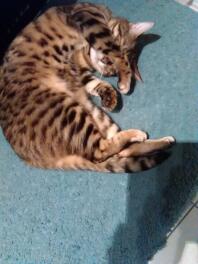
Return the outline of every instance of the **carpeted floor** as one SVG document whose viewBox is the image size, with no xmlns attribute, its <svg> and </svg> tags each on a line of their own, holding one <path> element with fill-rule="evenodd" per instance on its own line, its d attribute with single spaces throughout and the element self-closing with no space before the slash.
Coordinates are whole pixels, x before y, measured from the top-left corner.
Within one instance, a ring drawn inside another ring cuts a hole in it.
<svg viewBox="0 0 198 264">
<path fill-rule="evenodd" d="M 198 76 L 197 72 L 198 64 L 198 13 L 171 0 L 128 0 L 124 1 L 116 0 L 107 0 L 102 3 L 107 4 L 117 15 L 124 16 L 134 21 L 154 21 L 156 25 L 141 43 L 142 50 L 139 60 L 139 67 L 145 83 L 136 83 L 134 91 L 131 95 L 123 97 L 123 109 L 118 113 L 112 114 L 113 118 L 124 128 L 136 127 L 148 131 L 151 137 L 160 137 L 166 135 L 174 135 L 179 143 L 174 149 L 172 157 L 162 165 L 148 172 L 130 175 L 121 174 L 117 175 L 85 172 L 44 171 L 27 167 L 13 152 L 1 133 L 0 138 L 0 264 L 144 264 L 166 243 L 166 234 L 177 220 L 195 193 L 198 185 L 198 167 L 197 163 L 198 145 L 198 135 L 197 131 L 198 117 Z"/>
</svg>

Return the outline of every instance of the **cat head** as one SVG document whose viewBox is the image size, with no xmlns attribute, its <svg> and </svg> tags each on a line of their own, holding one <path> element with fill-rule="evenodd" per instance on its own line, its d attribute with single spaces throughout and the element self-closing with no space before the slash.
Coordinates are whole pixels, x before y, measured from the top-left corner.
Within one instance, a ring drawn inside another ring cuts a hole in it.
<svg viewBox="0 0 198 264">
<path fill-rule="evenodd" d="M 120 18 L 112 18 L 109 22 L 109 26 L 113 39 L 113 43 L 109 43 L 109 48 L 104 50 L 105 49 L 97 50 L 91 48 L 90 53 L 90 57 L 94 68 L 102 74 L 107 76 L 118 75 L 119 77 L 119 83 L 118 85 L 122 93 L 127 93 L 130 88 L 131 79 L 133 76 L 138 80 L 142 79 L 135 61 L 130 61 L 130 56 L 136 44 L 136 41 L 139 36 L 147 31 L 153 27 L 154 23 L 152 22 L 131 23 L 124 19 Z"/>
<path fill-rule="evenodd" d="M 149 30 L 154 26 L 154 22 L 145 22 L 133 23 L 128 21 L 128 20 L 121 18 L 117 17 L 119 18 L 114 18 L 109 21 L 109 27 L 111 30 L 114 39 L 116 44 L 120 47 L 123 52 L 127 52 L 131 51 L 135 47 L 137 40 L 138 37 Z"/>
<path fill-rule="evenodd" d="M 137 42 L 138 37 L 149 30 L 154 26 L 154 22 L 145 22 L 133 23 L 128 21 L 128 20 L 121 18 L 115 18 L 111 20 L 110 21 L 110 25 L 115 41 L 115 42 L 121 49 L 122 53 L 127 54 L 127 57 L 131 66 L 132 71 L 134 76 L 136 80 L 142 80 L 142 79 L 137 66 L 137 62 L 134 58 L 135 47 Z"/>
</svg>

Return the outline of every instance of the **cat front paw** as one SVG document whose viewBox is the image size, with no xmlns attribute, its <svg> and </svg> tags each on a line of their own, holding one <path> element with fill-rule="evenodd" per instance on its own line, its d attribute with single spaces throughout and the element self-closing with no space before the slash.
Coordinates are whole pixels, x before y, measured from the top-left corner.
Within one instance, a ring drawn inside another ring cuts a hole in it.
<svg viewBox="0 0 198 264">
<path fill-rule="evenodd" d="M 103 107 L 109 111 L 110 111 L 114 110 L 117 105 L 117 93 L 113 87 L 109 86 L 106 86 L 106 85 L 102 87 L 99 91 L 99 96 L 101 97 L 101 101 L 102 107 Z"/>
</svg>

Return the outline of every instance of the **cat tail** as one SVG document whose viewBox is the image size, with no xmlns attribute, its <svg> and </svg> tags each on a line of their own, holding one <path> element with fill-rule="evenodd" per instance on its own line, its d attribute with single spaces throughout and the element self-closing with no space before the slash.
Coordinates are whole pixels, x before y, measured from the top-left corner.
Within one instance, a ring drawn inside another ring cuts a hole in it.
<svg viewBox="0 0 198 264">
<path fill-rule="evenodd" d="M 157 153 L 156 153 L 145 156 L 137 157 L 120 157 L 117 155 L 115 155 L 102 162 L 98 163 L 94 163 L 84 158 L 80 157 L 76 155 L 68 156 L 64 158 L 59 159 L 56 163 L 52 165 L 52 168 L 67 170 L 86 170 L 102 172 L 123 173 L 129 173 L 142 171 L 150 169 L 156 166 L 161 163 L 168 158 L 170 154 L 169 152 L 162 151 Z"/>
<path fill-rule="evenodd" d="M 103 162 L 98 164 L 96 165 L 103 166 L 103 168 L 109 172 L 118 173 L 130 173 L 144 171 L 152 168 L 160 164 L 164 161 L 170 156 L 170 152 L 160 151 L 161 152 L 151 154 L 146 156 L 132 157 L 120 157 L 117 155 L 115 155 L 109 158 Z"/>
</svg>

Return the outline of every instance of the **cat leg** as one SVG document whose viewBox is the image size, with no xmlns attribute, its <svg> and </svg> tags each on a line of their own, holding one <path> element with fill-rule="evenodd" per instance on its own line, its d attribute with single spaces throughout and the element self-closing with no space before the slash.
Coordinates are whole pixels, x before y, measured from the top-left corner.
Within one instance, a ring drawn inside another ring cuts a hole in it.
<svg viewBox="0 0 198 264">
<path fill-rule="evenodd" d="M 85 72 L 87 73 L 83 74 L 82 79 L 81 81 L 85 88 L 88 94 L 95 96 L 99 96 L 101 99 L 101 103 L 102 107 L 103 107 L 109 111 L 111 111 L 116 107 L 117 103 L 117 93 L 115 89 L 113 88 L 111 84 L 98 78 L 90 73 L 91 72 Z"/>
<path fill-rule="evenodd" d="M 130 130 L 122 131 L 121 131 L 115 134 L 112 138 L 108 139 L 104 139 L 102 138 L 100 139 L 100 143 L 97 149 L 94 150 L 94 159 L 101 162 L 109 157 L 118 153 L 127 145 L 133 142 L 141 142 L 146 140 L 147 138 L 147 134 L 144 132 L 140 130 L 134 129 L 128 129 Z"/>
<path fill-rule="evenodd" d="M 87 99 L 85 103 L 83 104 L 84 108 L 87 112 L 91 113 L 92 118 L 94 122 L 101 134 L 103 138 L 108 139 L 110 139 L 116 135 L 120 130 L 119 126 L 114 122 L 113 121 L 105 112 L 94 104 L 91 100 Z M 82 104 L 82 101 L 81 102 Z"/>
<path fill-rule="evenodd" d="M 94 123 L 103 138 L 108 139 L 112 138 L 120 129 L 117 124 L 113 122 L 113 121 L 104 110 L 100 108 L 96 105 L 94 103 L 89 97 L 87 93 L 84 89 L 81 89 L 73 95 L 75 98 L 75 100 L 78 100 L 79 104 L 83 107 L 84 111 L 86 111 L 90 115 L 92 119 L 92 123 Z"/>
<path fill-rule="evenodd" d="M 159 151 L 164 150 L 170 147 L 175 143 L 175 139 L 171 136 L 167 136 L 159 139 L 152 139 L 146 140 L 143 142 L 131 144 L 129 147 L 121 151 L 118 155 L 121 157 L 141 156 L 142 156 L 153 153 Z"/>
</svg>

